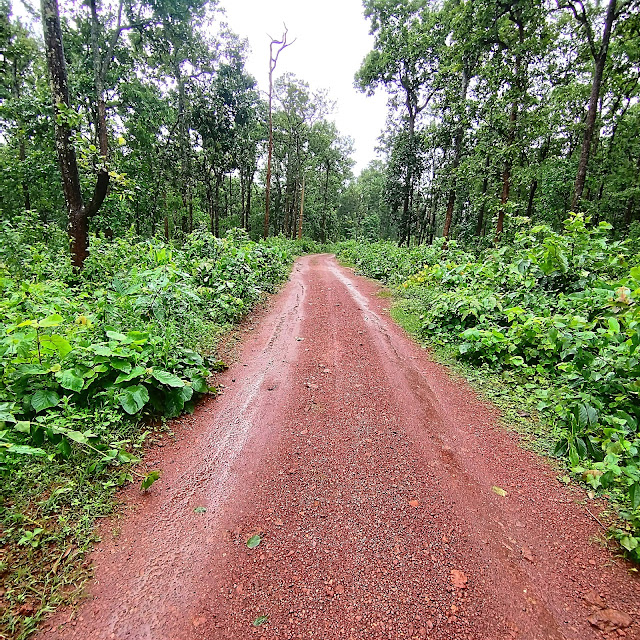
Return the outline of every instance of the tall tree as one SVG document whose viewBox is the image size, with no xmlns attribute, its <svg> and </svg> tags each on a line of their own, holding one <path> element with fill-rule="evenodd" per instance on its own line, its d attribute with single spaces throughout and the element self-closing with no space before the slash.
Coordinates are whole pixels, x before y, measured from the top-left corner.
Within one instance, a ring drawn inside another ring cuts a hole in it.
<svg viewBox="0 0 640 640">
<path fill-rule="evenodd" d="M 41 0 L 41 10 L 46 58 L 49 71 L 55 114 L 55 126 L 56 146 L 64 193 L 69 215 L 68 229 L 71 240 L 72 263 L 76 269 L 81 269 L 88 254 L 88 230 L 90 218 L 97 213 L 106 196 L 109 182 L 109 172 L 105 164 L 99 167 L 92 198 L 87 204 L 84 203 L 76 154 L 72 139 L 72 123 L 74 119 L 74 113 L 70 106 L 67 71 L 61 30 L 59 9 L 57 0 Z M 97 124 L 100 139 L 106 139 L 106 122 L 98 118 Z"/>
</svg>

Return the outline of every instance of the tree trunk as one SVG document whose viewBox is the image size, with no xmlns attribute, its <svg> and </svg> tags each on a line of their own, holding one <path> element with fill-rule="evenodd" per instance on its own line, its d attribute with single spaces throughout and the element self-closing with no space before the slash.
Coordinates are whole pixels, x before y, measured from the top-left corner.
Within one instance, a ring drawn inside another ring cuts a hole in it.
<svg viewBox="0 0 640 640">
<path fill-rule="evenodd" d="M 327 234 L 326 232 L 328 192 L 329 182 L 330 167 L 330 163 L 327 159 L 326 166 L 325 178 L 324 193 L 324 198 L 321 228 L 321 240 L 323 244 L 326 242 L 326 238 Z"/>
<path fill-rule="evenodd" d="M 246 208 L 246 223 L 245 228 L 248 233 L 251 231 L 251 199 L 253 183 L 253 173 L 248 181 L 247 187 Z"/>
<path fill-rule="evenodd" d="M 534 178 L 531 183 L 529 191 L 528 203 L 527 208 L 526 216 L 530 219 L 533 214 L 533 208 L 535 195 L 537 188 L 538 184 L 538 180 Z"/>
<path fill-rule="evenodd" d="M 214 217 L 213 232 L 214 236 L 219 237 L 219 222 L 220 200 L 220 189 L 222 182 L 223 177 L 222 174 L 217 174 L 216 177 L 215 187 L 214 206 Z"/>
<path fill-rule="evenodd" d="M 22 118 L 18 117 L 18 128 L 20 132 L 18 135 L 19 139 L 19 159 L 22 175 L 21 180 L 23 193 L 24 207 L 26 211 L 31 211 L 31 204 L 29 188 L 25 175 L 26 147 L 23 133 L 21 131 L 23 127 Z M 21 96 L 21 85 L 22 79 L 18 71 L 18 59 L 16 58 L 13 65 L 13 84 L 12 91 L 14 96 L 19 100 Z"/>
<path fill-rule="evenodd" d="M 68 233 L 70 237 L 72 264 L 78 270 L 82 269 L 85 260 L 88 255 L 88 228 L 89 218 L 97 213 L 107 193 L 109 175 L 106 166 L 101 168 L 97 177 L 92 200 L 85 206 L 83 201 L 75 149 L 72 142 L 72 134 L 65 111 L 69 109 L 69 98 L 67 74 L 57 0 L 41 0 L 41 9 L 46 59 L 50 77 L 55 115 L 55 141 L 58 160 L 63 186 L 63 191 L 69 215 Z M 102 115 L 105 119 L 97 122 L 99 140 L 106 143 L 106 116 L 104 109 Z M 101 153 L 106 152 L 106 146 L 101 148 Z M 94 59 L 98 52 L 94 49 Z M 101 84 L 95 88 L 100 89 Z"/>
<path fill-rule="evenodd" d="M 451 188 L 448 200 L 444 226 L 443 237 L 448 238 L 451 226 L 456 196 L 456 171 L 460 164 L 462 148 L 462 141 L 464 133 L 464 121 L 461 119 L 456 128 L 454 143 L 454 157 L 452 165 L 453 171 L 453 175 Z M 465 68 L 463 69 L 461 79 L 460 99 L 463 109 L 469 84 L 469 76 Z"/>
<path fill-rule="evenodd" d="M 605 20 L 602 41 L 598 52 L 594 59 L 594 71 L 592 77 L 592 83 L 584 134 L 571 206 L 574 211 L 578 208 L 585 184 L 592 141 L 594 133 L 603 76 L 607 58 L 609 45 L 615 14 L 617 0 L 610 0 L 607 10 Z"/>
<path fill-rule="evenodd" d="M 476 231 L 476 236 L 480 237 L 484 235 L 484 215 L 486 203 L 486 195 L 488 188 L 489 174 L 490 160 L 489 155 L 487 155 L 485 165 L 485 170 L 482 187 L 482 195 L 480 211 L 479 210 Z"/>
<path fill-rule="evenodd" d="M 302 239 L 303 218 L 304 204 L 305 180 L 304 175 L 302 179 L 301 193 L 300 208 L 300 212 L 298 222 L 297 235 L 297 239 Z"/>
</svg>

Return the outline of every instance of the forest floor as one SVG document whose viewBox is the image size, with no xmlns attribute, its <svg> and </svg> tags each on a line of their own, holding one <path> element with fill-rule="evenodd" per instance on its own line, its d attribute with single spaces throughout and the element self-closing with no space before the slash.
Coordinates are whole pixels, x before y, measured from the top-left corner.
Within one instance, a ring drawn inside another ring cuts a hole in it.
<svg viewBox="0 0 640 640">
<path fill-rule="evenodd" d="M 96 576 L 79 608 L 60 611 L 46 622 L 41 639 L 189 640 L 204 639 L 391 639 L 428 638 L 454 640 L 640 638 L 640 579 L 627 562 L 611 553 L 596 519 L 601 507 L 578 489 L 564 486 L 550 463 L 518 447 L 517 437 L 500 426 L 498 410 L 481 401 L 465 383 L 437 364 L 388 317 L 389 300 L 376 283 L 354 275 L 328 255 L 311 255 L 297 260 L 289 282 L 262 313 L 245 323 L 235 363 L 219 378 L 225 391 L 174 425 L 175 440 L 148 452 L 145 463 L 164 472 L 146 495 L 133 488 L 123 493 L 121 516 L 102 525 L 102 541 L 92 555 Z"/>
</svg>

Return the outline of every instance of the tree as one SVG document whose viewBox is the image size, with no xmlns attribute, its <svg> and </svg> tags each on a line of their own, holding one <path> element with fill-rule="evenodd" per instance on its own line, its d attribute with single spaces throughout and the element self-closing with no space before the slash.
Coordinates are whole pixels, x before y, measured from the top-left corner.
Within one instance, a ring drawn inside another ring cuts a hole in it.
<svg viewBox="0 0 640 640">
<path fill-rule="evenodd" d="M 403 173 L 403 193 L 400 242 L 409 245 L 411 237 L 411 220 L 410 207 L 416 178 L 419 172 L 416 142 L 416 125 L 418 117 L 426 108 L 440 86 L 439 71 L 442 48 L 445 44 L 446 32 L 441 26 L 439 9 L 430 9 L 425 2 L 397 0 L 390 2 L 386 0 L 366 0 L 365 5 L 365 14 L 371 21 L 371 32 L 375 37 L 374 48 L 366 57 L 356 75 L 356 83 L 364 91 L 372 92 L 382 85 L 390 92 L 392 107 L 402 103 L 405 109 L 404 115 L 406 143 L 403 147 L 403 161 L 399 167 Z"/>
<path fill-rule="evenodd" d="M 604 21 L 602 37 L 600 43 L 596 42 L 591 20 L 587 13 L 585 6 L 582 2 L 558 2 L 558 7 L 569 9 L 584 30 L 594 64 L 588 108 L 585 122 L 583 139 L 571 206 L 573 210 L 577 210 L 584 188 L 598 109 L 598 104 L 613 25 L 620 13 L 616 11 L 617 0 L 609 0 Z"/>
<path fill-rule="evenodd" d="M 106 163 L 99 167 L 92 198 L 87 204 L 84 203 L 76 154 L 72 139 L 72 125 L 75 115 L 70 106 L 67 74 L 58 4 L 57 0 L 41 0 L 41 9 L 46 57 L 49 71 L 55 114 L 55 128 L 56 146 L 64 193 L 69 215 L 68 229 L 71 240 L 72 263 L 76 269 L 81 269 L 88 254 L 88 226 L 90 218 L 97 213 L 106 196 L 109 182 L 109 174 Z M 99 117 L 97 123 L 100 141 L 106 141 L 106 121 Z M 100 150 L 106 153 L 106 146 Z M 92 44 L 96 45 L 92 36 Z"/>
<path fill-rule="evenodd" d="M 275 70 L 280 53 L 294 42 L 287 42 L 288 31 L 285 24 L 285 30 L 280 41 L 271 38 L 270 48 L 269 71 L 269 97 L 268 106 L 269 128 L 268 153 L 265 192 L 265 210 L 263 234 L 264 239 L 268 236 L 269 228 L 271 176 L 273 145 L 273 124 L 272 109 L 273 87 L 273 73 Z"/>
</svg>

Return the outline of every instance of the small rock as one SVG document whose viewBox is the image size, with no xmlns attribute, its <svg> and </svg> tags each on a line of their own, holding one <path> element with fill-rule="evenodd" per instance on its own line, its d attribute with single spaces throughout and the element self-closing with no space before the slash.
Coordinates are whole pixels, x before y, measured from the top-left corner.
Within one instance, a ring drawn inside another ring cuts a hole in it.
<svg viewBox="0 0 640 640">
<path fill-rule="evenodd" d="M 534 563 L 534 558 L 529 548 L 525 546 L 523 546 L 521 550 L 523 558 L 530 562 Z"/>
<path fill-rule="evenodd" d="M 611 632 L 629 627 L 633 621 L 631 617 L 625 613 L 611 608 L 607 608 L 599 611 L 597 611 L 588 617 L 588 622 L 594 627 L 605 632 Z"/>
<path fill-rule="evenodd" d="M 463 589 L 467 587 L 468 578 L 463 572 L 459 570 L 453 569 L 451 572 L 451 581 L 454 587 L 458 589 Z"/>
<path fill-rule="evenodd" d="M 588 605 L 594 606 L 601 609 L 605 609 L 606 607 L 605 603 L 599 594 L 596 591 L 592 590 L 583 595 L 583 598 Z"/>
</svg>

